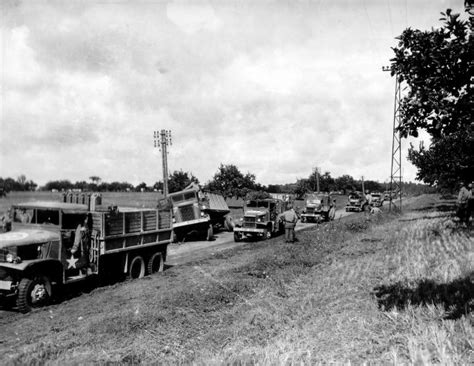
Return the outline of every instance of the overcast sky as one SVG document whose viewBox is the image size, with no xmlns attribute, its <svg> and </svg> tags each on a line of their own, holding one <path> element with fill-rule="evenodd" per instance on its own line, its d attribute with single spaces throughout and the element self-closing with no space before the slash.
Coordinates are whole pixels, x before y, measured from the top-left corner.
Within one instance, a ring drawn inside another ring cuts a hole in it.
<svg viewBox="0 0 474 366">
<path fill-rule="evenodd" d="M 150 185 L 162 179 L 161 154 L 153 145 L 153 130 L 172 130 L 172 145 L 169 150 L 169 171 L 181 170 L 190 172 L 203 183 L 212 179 L 220 164 L 234 164 L 244 173 L 253 173 L 260 184 L 290 183 L 309 176 L 315 165 L 337 177 L 349 173 L 352 177 L 388 181 L 390 174 L 394 81 L 381 67 L 389 64 L 396 37 L 408 26 L 425 30 L 440 25 L 439 13 L 449 7 L 462 14 L 464 0 L 407 0 L 221 1 L 124 1 L 120 0 L 52 1 L 1 1 L 1 81 L 0 176 L 17 178 L 21 173 L 40 184 L 56 179 L 89 180 L 89 176 L 99 176 L 105 181 L 145 182 Z M 403 161 L 404 180 L 415 180 L 416 168 Z M 404 140 L 402 153 L 405 157 L 409 143 Z"/>
</svg>

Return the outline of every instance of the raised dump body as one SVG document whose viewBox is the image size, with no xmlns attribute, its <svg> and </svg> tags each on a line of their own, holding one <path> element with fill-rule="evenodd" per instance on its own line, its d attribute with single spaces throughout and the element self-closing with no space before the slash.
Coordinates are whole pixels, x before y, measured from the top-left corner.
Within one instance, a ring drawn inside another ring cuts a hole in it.
<svg viewBox="0 0 474 366">
<path fill-rule="evenodd" d="M 222 195 L 212 193 L 202 192 L 198 186 L 193 185 L 185 190 L 169 194 L 169 199 L 173 209 L 173 221 L 174 239 L 177 241 L 183 241 L 193 237 L 209 240 L 213 240 L 214 231 L 223 228 L 231 230 L 229 216 L 230 210 Z"/>
</svg>

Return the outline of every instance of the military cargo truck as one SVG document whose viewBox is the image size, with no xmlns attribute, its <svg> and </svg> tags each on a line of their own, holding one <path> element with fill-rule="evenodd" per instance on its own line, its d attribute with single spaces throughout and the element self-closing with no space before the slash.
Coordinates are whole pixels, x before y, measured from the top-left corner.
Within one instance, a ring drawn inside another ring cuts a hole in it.
<svg viewBox="0 0 474 366">
<path fill-rule="evenodd" d="M 130 278 L 140 278 L 147 274 L 162 271 L 167 253 L 167 247 L 171 239 L 171 211 L 162 209 L 106 208 L 96 207 L 94 211 L 89 210 L 88 205 L 62 202 L 32 202 L 14 205 L 11 210 L 12 230 L 0 235 L 0 301 L 5 304 L 16 306 L 20 312 L 28 312 L 34 308 L 45 305 L 50 301 L 56 290 L 62 286 L 96 277 L 101 279 L 118 280 L 126 276 Z"/>
<path fill-rule="evenodd" d="M 259 238 L 268 239 L 284 232 L 284 223 L 281 218 L 282 213 L 286 210 L 286 203 L 278 199 L 262 199 L 260 200 L 250 200 L 246 201 L 243 218 L 234 226 L 234 241 L 238 242 L 246 238 Z"/>
<path fill-rule="evenodd" d="M 215 230 L 225 229 L 229 231 L 233 230 L 233 224 L 232 220 L 229 216 L 230 210 L 222 195 L 202 191 L 198 186 L 192 185 L 184 190 L 169 194 L 168 196 L 173 209 L 173 229 L 174 241 L 182 241 L 194 238 L 200 239 L 213 240 Z"/>
<path fill-rule="evenodd" d="M 349 194 L 348 201 L 345 207 L 345 211 L 347 212 L 352 211 L 362 212 L 367 204 L 365 197 L 362 192 L 358 192 L 353 192 Z"/>
<path fill-rule="evenodd" d="M 384 198 L 382 194 L 377 192 L 373 192 L 375 193 L 371 193 L 372 200 L 371 203 L 374 207 L 381 207 L 383 204 Z"/>
<path fill-rule="evenodd" d="M 301 222 L 312 222 L 329 221 L 334 219 L 336 210 L 335 204 L 336 200 L 332 198 L 332 196 L 326 193 L 311 193 L 306 195 L 305 200 L 304 207 L 301 214 Z"/>
</svg>

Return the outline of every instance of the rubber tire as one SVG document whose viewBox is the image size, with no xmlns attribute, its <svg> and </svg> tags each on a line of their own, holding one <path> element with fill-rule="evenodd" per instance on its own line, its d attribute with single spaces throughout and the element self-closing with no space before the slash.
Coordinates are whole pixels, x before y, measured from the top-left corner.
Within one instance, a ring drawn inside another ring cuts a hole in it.
<svg viewBox="0 0 474 366">
<path fill-rule="evenodd" d="M 158 272 L 163 272 L 164 268 L 164 263 L 163 256 L 161 252 L 155 252 L 149 259 L 147 265 L 147 274 L 152 274 Z"/>
<path fill-rule="evenodd" d="M 52 293 L 51 288 L 51 282 L 47 277 L 43 276 L 39 276 L 33 279 L 25 278 L 21 279 L 18 289 L 17 305 L 18 309 L 21 313 L 27 313 L 36 308 L 47 305 L 51 298 Z M 37 303 L 36 304 L 31 301 L 32 295 L 32 291 L 35 289 L 36 285 L 42 285 L 44 286 L 46 294 L 44 298 Z"/>
<path fill-rule="evenodd" d="M 145 267 L 145 262 L 142 256 L 138 255 L 134 257 L 133 258 L 130 262 L 128 270 L 128 277 L 131 279 L 135 279 L 142 278 L 144 277 L 146 272 Z M 139 270 L 137 273 L 137 269 Z"/>
<path fill-rule="evenodd" d="M 214 237 L 214 234 L 212 225 L 210 224 L 207 230 L 206 240 L 208 241 L 212 241 Z"/>
<path fill-rule="evenodd" d="M 302 217 L 301 220 L 302 223 L 306 223 L 307 222 L 307 218 L 306 217 Z"/>
<path fill-rule="evenodd" d="M 240 242 L 242 239 L 241 234 L 239 232 L 235 232 L 234 230 L 234 242 Z"/>
</svg>

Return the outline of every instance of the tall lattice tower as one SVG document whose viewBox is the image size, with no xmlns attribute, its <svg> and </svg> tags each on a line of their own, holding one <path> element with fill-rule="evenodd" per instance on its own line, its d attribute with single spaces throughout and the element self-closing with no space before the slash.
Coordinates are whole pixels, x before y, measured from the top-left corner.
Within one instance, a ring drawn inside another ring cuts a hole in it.
<svg viewBox="0 0 474 366">
<path fill-rule="evenodd" d="M 401 134 L 398 128 L 400 127 L 401 123 L 400 111 L 401 91 L 401 86 L 397 75 L 395 75 L 395 84 L 394 107 L 393 119 L 392 138 L 391 168 L 390 179 L 390 192 L 389 211 L 395 210 L 402 211 L 402 177 Z M 382 67 L 382 71 L 391 71 L 391 67 Z M 398 197 L 398 201 L 393 196 L 394 192 Z"/>
</svg>

